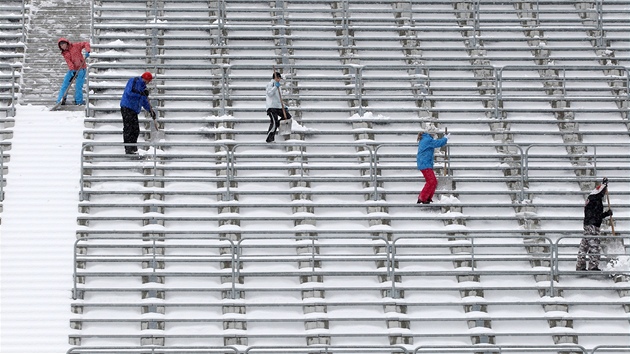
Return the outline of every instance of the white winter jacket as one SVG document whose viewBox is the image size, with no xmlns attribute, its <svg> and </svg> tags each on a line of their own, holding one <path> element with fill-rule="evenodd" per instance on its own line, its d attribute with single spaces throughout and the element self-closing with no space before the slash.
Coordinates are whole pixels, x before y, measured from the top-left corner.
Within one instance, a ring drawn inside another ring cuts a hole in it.
<svg viewBox="0 0 630 354">
<path fill-rule="evenodd" d="M 278 93 L 278 89 L 280 89 L 275 86 L 276 81 L 273 79 L 267 84 L 266 89 L 266 109 L 272 108 L 276 108 L 280 109 L 282 108 L 282 104 Z"/>
</svg>

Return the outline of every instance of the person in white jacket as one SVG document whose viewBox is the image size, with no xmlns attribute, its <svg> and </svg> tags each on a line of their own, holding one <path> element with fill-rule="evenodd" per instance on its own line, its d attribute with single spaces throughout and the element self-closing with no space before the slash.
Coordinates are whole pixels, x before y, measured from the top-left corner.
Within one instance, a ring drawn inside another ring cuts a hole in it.
<svg viewBox="0 0 630 354">
<path fill-rule="evenodd" d="M 266 86 L 266 104 L 267 114 L 271 120 L 267 134 L 266 143 L 275 142 L 275 135 L 278 128 L 280 118 L 281 119 L 291 119 L 291 116 L 282 103 L 280 93 L 280 81 L 282 77 L 280 73 L 274 72 L 272 79 Z"/>
</svg>

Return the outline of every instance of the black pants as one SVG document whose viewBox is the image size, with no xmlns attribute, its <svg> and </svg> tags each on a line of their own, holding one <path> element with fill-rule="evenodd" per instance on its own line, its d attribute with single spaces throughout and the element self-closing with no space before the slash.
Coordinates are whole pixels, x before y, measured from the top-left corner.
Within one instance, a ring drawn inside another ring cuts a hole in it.
<svg viewBox="0 0 630 354">
<path fill-rule="evenodd" d="M 279 125 L 279 120 L 284 118 L 284 114 L 282 108 L 267 108 L 267 114 L 270 119 L 270 123 L 267 134 L 266 142 L 271 142 L 275 140 L 275 135 Z M 292 116 L 290 114 L 285 108 L 284 112 L 286 113 L 286 119 L 291 119 Z"/>
<path fill-rule="evenodd" d="M 121 112 L 123 120 L 123 139 L 124 143 L 136 144 L 139 136 L 139 129 L 138 114 L 131 109 L 125 107 L 121 107 Z M 125 146 L 125 154 L 132 154 L 137 152 L 137 146 Z"/>
</svg>

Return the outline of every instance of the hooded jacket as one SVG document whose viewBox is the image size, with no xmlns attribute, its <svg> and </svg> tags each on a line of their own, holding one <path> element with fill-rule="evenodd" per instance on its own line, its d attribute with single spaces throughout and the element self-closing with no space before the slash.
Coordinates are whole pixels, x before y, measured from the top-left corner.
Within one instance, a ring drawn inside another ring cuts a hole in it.
<svg viewBox="0 0 630 354">
<path fill-rule="evenodd" d="M 603 221 L 603 219 L 611 215 L 610 211 L 604 212 L 603 202 L 603 198 L 606 192 L 607 186 L 601 185 L 591 192 L 586 201 L 584 209 L 584 219 L 583 226 L 591 225 L 599 228 Z"/>
<path fill-rule="evenodd" d="M 128 80 L 120 102 L 120 107 L 128 108 L 131 109 L 138 114 L 141 112 L 141 108 L 144 107 L 146 111 L 151 111 L 151 107 L 147 97 L 143 93 L 147 88 L 145 83 L 141 77 L 133 77 Z"/>
<path fill-rule="evenodd" d="M 87 68 L 82 50 L 85 49 L 86 52 L 90 52 L 91 50 L 89 42 L 80 42 L 72 43 L 65 38 L 60 38 L 58 41 L 58 46 L 68 66 L 69 70 L 78 70 Z M 68 43 L 68 48 L 65 50 L 61 50 L 61 45 L 62 41 Z"/>
<path fill-rule="evenodd" d="M 417 166 L 418 170 L 433 168 L 434 164 L 434 149 L 441 147 L 447 144 L 447 138 L 445 137 L 438 139 L 434 139 L 431 135 L 427 133 L 423 133 L 421 139 L 418 144 L 417 161 Z"/>
<path fill-rule="evenodd" d="M 279 88 L 275 86 L 276 81 L 273 79 L 267 84 L 266 89 L 266 109 L 273 108 L 282 109 L 282 104 L 279 97 L 278 90 Z"/>
</svg>

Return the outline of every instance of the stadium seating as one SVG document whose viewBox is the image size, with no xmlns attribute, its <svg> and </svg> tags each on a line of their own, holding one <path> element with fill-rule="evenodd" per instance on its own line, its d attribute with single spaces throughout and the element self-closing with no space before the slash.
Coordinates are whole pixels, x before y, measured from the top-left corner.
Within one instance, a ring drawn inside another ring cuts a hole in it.
<svg viewBox="0 0 630 354">
<path fill-rule="evenodd" d="M 8 171 L 9 152 L 11 148 L 10 139 L 13 133 L 11 129 L 14 125 L 15 106 L 19 89 L 21 66 L 24 58 L 26 27 L 26 17 L 28 8 L 23 1 L 8 1 L 0 3 L 0 212 L 2 212 L 2 202 L 4 198 L 4 187 L 6 183 L 5 175 Z"/>
<path fill-rule="evenodd" d="M 23 1 L 15 1 L 10 0 L 0 3 L 0 130 L 4 127 L 11 126 L 12 122 L 11 117 L 15 116 L 15 106 L 19 90 L 20 76 L 22 63 L 24 63 L 26 27 L 29 8 Z"/>
<path fill-rule="evenodd" d="M 535 344 L 569 353 L 604 345 L 628 345 L 628 278 L 609 269 L 598 276 L 580 278 L 574 267 L 576 247 L 581 237 L 584 198 L 599 178 L 609 176 L 617 230 L 630 227 L 627 153 L 630 143 L 628 131 L 629 95 L 627 1 L 511 1 L 383 0 L 173 1 L 155 1 L 103 0 L 94 4 L 93 57 L 99 61 L 91 65 L 77 232 L 70 342 L 78 354 L 99 346 L 158 346 L 165 352 L 187 346 L 257 348 L 338 346 L 360 347 L 384 352 L 459 347 L 465 353 L 471 344 L 492 347 L 486 351 Z M 141 117 L 143 158 L 135 160 L 123 155 L 118 99 L 127 80 L 146 70 L 156 73 L 150 99 L 159 116 L 157 132 L 147 117 Z M 453 138 L 435 159 L 440 183 L 435 208 L 415 204 L 422 181 L 414 162 L 417 132 L 425 129 L 441 137 L 447 127 Z M 274 69 L 283 72 L 285 101 L 295 118 L 293 133 L 274 145 L 262 142 L 269 121 L 264 112 L 264 88 Z M 608 254 L 611 259 L 627 253 L 627 245 Z M 603 231 L 608 236 L 612 225 L 606 220 Z M 627 231 L 617 233 L 627 243 Z"/>
</svg>

